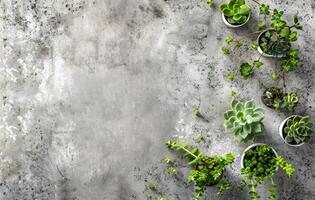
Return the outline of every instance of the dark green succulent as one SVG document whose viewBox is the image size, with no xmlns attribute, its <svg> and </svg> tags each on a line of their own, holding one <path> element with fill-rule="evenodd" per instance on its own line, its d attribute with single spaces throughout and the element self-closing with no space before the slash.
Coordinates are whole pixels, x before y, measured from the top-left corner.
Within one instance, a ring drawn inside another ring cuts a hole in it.
<svg viewBox="0 0 315 200">
<path fill-rule="evenodd" d="M 256 190 L 257 185 L 262 183 L 268 180 L 271 182 L 269 186 L 269 199 L 275 199 L 277 195 L 276 190 L 276 185 L 272 177 L 277 172 L 277 167 L 281 169 L 290 177 L 295 171 L 292 165 L 287 162 L 283 157 L 277 156 L 270 146 L 263 144 L 255 146 L 245 152 L 243 163 L 243 168 L 241 169 L 242 175 L 244 179 L 241 183 L 241 188 L 247 186 L 249 190 L 249 195 L 252 200 L 259 200 L 260 196 Z"/>
<path fill-rule="evenodd" d="M 231 0 L 226 4 L 221 4 L 220 7 L 221 12 L 223 13 L 229 23 L 237 25 L 245 23 L 251 11 L 251 7 L 246 4 L 245 1 L 246 0 Z"/>
<path fill-rule="evenodd" d="M 253 140 L 256 136 L 262 133 L 264 127 L 262 121 L 264 117 L 264 109 L 256 107 L 254 101 L 252 100 L 244 103 L 233 99 L 231 105 L 231 110 L 226 111 L 224 114 L 225 119 L 224 124 L 226 130 L 231 133 L 238 139 L 245 142 L 249 140 Z"/>
<path fill-rule="evenodd" d="M 313 124 L 310 122 L 310 118 L 307 116 L 304 117 L 295 115 L 294 117 L 288 119 L 285 125 L 283 130 L 284 132 L 283 134 L 286 142 L 290 144 L 299 144 L 308 141 L 312 132 L 312 128 Z"/>
</svg>

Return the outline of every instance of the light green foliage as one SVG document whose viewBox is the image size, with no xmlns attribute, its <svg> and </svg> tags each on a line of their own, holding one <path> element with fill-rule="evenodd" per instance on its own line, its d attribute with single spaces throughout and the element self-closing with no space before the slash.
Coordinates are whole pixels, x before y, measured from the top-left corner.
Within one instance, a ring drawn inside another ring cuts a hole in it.
<svg viewBox="0 0 315 200">
<path fill-rule="evenodd" d="M 230 189 L 231 185 L 231 184 L 224 180 L 221 180 L 218 184 L 218 194 L 221 195 L 226 191 Z"/>
<path fill-rule="evenodd" d="M 259 60 L 254 60 L 253 62 L 253 66 L 257 68 L 259 68 L 264 64 Z"/>
<path fill-rule="evenodd" d="M 299 52 L 298 50 L 289 50 L 286 57 L 285 57 L 281 60 L 281 64 L 283 71 L 288 72 L 289 72 L 293 71 L 298 64 L 300 59 L 299 58 L 298 56 Z"/>
<path fill-rule="evenodd" d="M 260 4 L 259 11 L 260 9 L 260 14 L 265 15 L 269 15 L 270 13 L 269 9 L 269 5 L 264 4 Z"/>
<path fill-rule="evenodd" d="M 299 144 L 303 142 L 307 142 L 309 139 L 312 132 L 312 129 L 311 129 L 313 125 L 310 121 L 310 118 L 307 116 L 303 117 L 299 116 L 295 116 L 292 118 L 288 119 L 284 127 L 284 134 L 286 142 L 292 144 Z"/>
<path fill-rule="evenodd" d="M 257 50 L 257 49 L 259 45 L 255 40 L 254 43 L 253 41 L 251 45 L 252 49 Z"/>
<path fill-rule="evenodd" d="M 199 152 L 198 148 L 190 146 L 188 143 L 180 144 L 178 139 L 174 141 L 167 141 L 166 146 L 170 149 L 178 151 L 184 153 L 184 157 L 188 159 L 190 165 L 194 166 L 193 171 L 192 169 L 188 178 L 189 182 L 193 182 L 195 185 L 195 194 L 193 199 L 197 200 L 201 198 L 206 187 L 215 184 L 221 180 L 223 172 L 226 166 L 232 164 L 235 158 L 234 154 L 230 153 L 225 156 L 226 157 L 220 156 L 208 157 Z"/>
<path fill-rule="evenodd" d="M 213 6 L 214 2 L 214 0 L 207 0 L 207 3 L 210 7 Z"/>
<path fill-rule="evenodd" d="M 149 183 L 145 186 L 149 189 L 154 191 L 157 190 L 156 184 L 151 182 Z"/>
<path fill-rule="evenodd" d="M 249 140 L 253 140 L 256 136 L 262 133 L 264 127 L 262 121 L 264 117 L 264 109 L 256 107 L 254 101 L 248 101 L 244 103 L 233 99 L 231 105 L 231 110 L 226 111 L 224 114 L 225 119 L 224 124 L 226 130 L 231 133 L 239 140 L 245 142 Z"/>
<path fill-rule="evenodd" d="M 271 78 L 273 79 L 271 80 L 277 80 L 279 76 L 278 76 L 277 72 L 273 71 L 272 74 Z"/>
<path fill-rule="evenodd" d="M 251 10 L 250 6 L 245 3 L 245 0 L 231 0 L 226 4 L 221 4 L 220 7 L 221 12 L 223 13 L 227 20 L 230 24 L 243 24 L 247 19 L 248 18 L 251 11 Z"/>
<path fill-rule="evenodd" d="M 269 194 L 269 199 L 276 199 L 277 195 L 277 189 L 276 185 L 277 186 L 274 182 L 272 178 L 271 179 L 271 183 L 270 183 L 268 188 Z"/>
<path fill-rule="evenodd" d="M 224 55 L 229 55 L 230 53 L 230 49 L 226 47 L 222 47 L 221 50 L 222 51 Z"/>
<path fill-rule="evenodd" d="M 266 28 L 266 22 L 263 20 L 259 20 L 258 23 L 258 30 L 262 30 Z"/>
<path fill-rule="evenodd" d="M 176 173 L 176 169 L 175 171 L 174 167 L 168 167 L 167 169 L 167 173 L 171 175 L 175 175 Z"/>
<path fill-rule="evenodd" d="M 227 79 L 231 81 L 233 81 L 235 77 L 235 76 L 234 72 L 231 71 L 227 73 Z"/>
<path fill-rule="evenodd" d="M 200 110 L 200 108 L 198 107 L 194 109 L 194 115 L 197 117 L 202 117 Z"/>
<path fill-rule="evenodd" d="M 164 156 L 163 161 L 166 165 L 167 164 L 171 163 L 171 159 L 167 156 Z"/>
<path fill-rule="evenodd" d="M 293 111 L 297 104 L 298 104 L 299 98 L 296 93 L 290 92 L 288 92 L 287 95 L 285 95 L 283 99 L 284 101 L 284 105 L 289 111 Z"/>
<path fill-rule="evenodd" d="M 246 79 L 252 76 L 254 72 L 253 67 L 253 66 L 248 63 L 242 63 L 240 66 L 240 73 L 243 78 Z"/>
<path fill-rule="evenodd" d="M 234 40 L 232 36 L 227 36 L 225 41 L 226 41 L 227 44 L 230 45 L 232 44 Z"/>
<path fill-rule="evenodd" d="M 272 178 L 276 172 L 278 167 L 288 174 L 286 175 L 290 176 L 294 173 L 294 169 L 292 165 L 287 162 L 284 158 L 280 156 L 276 156 L 271 147 L 267 145 L 260 145 L 252 148 L 245 152 L 244 161 L 244 168 L 241 169 L 242 175 L 244 179 L 240 184 L 241 190 L 245 186 L 247 186 L 249 190 L 248 191 L 249 195 L 252 200 L 259 200 L 260 196 L 256 190 L 257 186 L 268 180 L 271 182 L 269 186 L 269 199 L 275 199 L 277 196 L 276 185 Z"/>
<path fill-rule="evenodd" d="M 276 166 L 277 166 L 285 172 L 288 176 L 292 176 L 295 171 L 294 167 L 289 163 L 288 162 L 287 160 L 280 156 L 279 156 L 277 157 L 276 158 Z"/>
<path fill-rule="evenodd" d="M 233 97 L 236 97 L 237 93 L 235 90 L 231 90 L 231 94 L 229 94 Z"/>
</svg>

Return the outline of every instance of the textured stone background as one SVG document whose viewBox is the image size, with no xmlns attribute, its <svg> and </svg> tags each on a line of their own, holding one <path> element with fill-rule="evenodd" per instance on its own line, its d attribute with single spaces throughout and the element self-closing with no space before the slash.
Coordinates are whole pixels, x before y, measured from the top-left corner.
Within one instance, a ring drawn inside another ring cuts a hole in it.
<svg viewBox="0 0 315 200">
<path fill-rule="evenodd" d="M 238 76 L 234 82 L 227 81 L 225 77 L 228 70 L 238 71 L 240 61 L 259 57 L 257 53 L 245 49 L 231 57 L 223 56 L 219 50 L 228 34 L 241 35 L 255 29 L 254 25 L 258 18 L 256 5 L 248 1 L 256 10 L 249 24 L 241 29 L 231 30 L 222 23 L 221 16 L 217 9 L 208 7 L 205 0 L 74 0 L 0 0 L 0 104 L 0 200 L 145 200 L 148 192 L 145 187 L 148 181 L 157 183 L 158 190 L 152 193 L 153 197 L 162 195 L 172 200 L 189 200 L 193 189 L 186 179 L 189 168 L 183 166 L 185 162 L 178 160 L 178 175 L 174 177 L 167 174 L 161 160 L 165 154 L 177 159 L 174 154 L 165 150 L 164 141 L 176 135 L 197 145 L 209 155 L 233 151 L 237 153 L 236 161 L 226 174 L 235 184 L 240 180 L 239 167 L 240 153 L 248 144 L 240 144 L 224 131 L 222 113 L 229 108 L 231 88 L 235 89 L 241 99 L 253 99 L 262 106 L 258 81 L 262 80 L 270 85 L 283 84 L 270 81 L 272 70 L 277 68 L 273 59 L 264 59 L 266 65 L 255 72 L 253 79 L 243 80 Z M 314 139 L 308 144 L 298 148 L 292 148 L 283 144 L 277 132 L 278 125 L 290 113 L 279 113 L 266 108 L 265 135 L 257 139 L 258 142 L 266 142 L 291 161 L 297 169 L 296 173 L 290 180 L 281 171 L 276 178 L 281 200 L 315 200 L 315 176 Z M 301 103 L 295 112 L 299 114 L 308 114 L 315 120 L 314 104 L 315 98 L 314 73 L 315 0 L 303 0 L 299 1 L 267 0 L 272 6 L 286 10 L 290 15 L 300 12 L 304 29 L 296 44 L 302 51 L 303 64 L 287 76 L 287 87 L 301 95 Z M 215 188 L 209 188 L 206 195 L 208 200 L 243 200 L 248 199 L 246 192 L 238 192 L 235 185 L 232 190 L 221 197 L 217 197 Z M 209 122 L 193 117 L 193 110 L 198 104 Z M 197 142 L 196 137 L 204 136 L 205 141 Z M 267 187 L 261 187 L 260 191 L 265 192 Z"/>
</svg>

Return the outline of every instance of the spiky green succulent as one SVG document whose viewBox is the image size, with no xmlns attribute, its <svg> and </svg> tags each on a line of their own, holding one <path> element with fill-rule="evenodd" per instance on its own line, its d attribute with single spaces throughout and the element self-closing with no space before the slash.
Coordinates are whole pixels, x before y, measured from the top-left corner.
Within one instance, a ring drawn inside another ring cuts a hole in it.
<svg viewBox="0 0 315 200">
<path fill-rule="evenodd" d="M 262 133 L 264 126 L 262 122 L 264 115 L 264 110 L 256 106 L 253 100 L 244 103 L 233 99 L 231 105 L 231 110 L 226 111 L 224 114 L 225 119 L 224 124 L 226 130 L 231 133 L 239 140 L 245 142 L 249 140 L 253 140 L 256 136 Z"/>
<path fill-rule="evenodd" d="M 248 18 L 251 11 L 251 7 L 246 4 L 245 1 L 246 0 L 231 0 L 226 4 L 221 4 L 220 7 L 221 12 L 223 13 L 227 20 L 230 24 L 243 24 L 247 19 Z"/>
<path fill-rule="evenodd" d="M 297 94 L 292 92 L 290 92 L 285 96 L 284 97 L 284 104 L 285 106 L 289 111 L 293 111 L 295 107 L 298 103 L 299 99 Z"/>
<path fill-rule="evenodd" d="M 284 128 L 284 137 L 286 142 L 290 144 L 299 144 L 308 141 L 312 132 L 312 128 L 313 124 L 310 122 L 310 118 L 307 116 L 301 117 L 303 116 L 294 116 L 287 120 L 287 121 Z"/>
</svg>

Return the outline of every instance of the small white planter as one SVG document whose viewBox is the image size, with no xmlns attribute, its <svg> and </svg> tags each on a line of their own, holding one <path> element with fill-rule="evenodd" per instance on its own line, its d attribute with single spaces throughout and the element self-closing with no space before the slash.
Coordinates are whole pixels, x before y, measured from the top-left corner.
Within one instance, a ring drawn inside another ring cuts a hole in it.
<svg viewBox="0 0 315 200">
<path fill-rule="evenodd" d="M 296 145 L 290 144 L 286 142 L 284 137 L 283 135 L 284 127 L 288 119 L 293 118 L 291 117 L 299 116 L 297 115 L 294 115 L 290 116 L 283 121 L 280 125 L 279 130 L 279 134 L 282 139 L 286 144 L 290 146 L 297 147 L 302 146 L 304 144 L 306 143 L 301 143 Z"/>
<path fill-rule="evenodd" d="M 255 143 L 251 145 L 246 148 L 243 152 L 241 158 L 241 168 L 244 168 L 244 161 L 245 153 L 250 149 L 257 146 L 266 145 L 263 143 Z M 273 151 L 275 155 L 276 158 L 278 155 L 274 148 L 270 146 Z M 275 169 L 278 170 L 278 167 Z"/>
<path fill-rule="evenodd" d="M 285 56 L 286 55 L 281 55 L 277 56 L 268 54 L 264 52 L 261 48 L 259 44 L 259 41 L 262 35 L 268 31 L 269 30 L 267 30 L 262 32 L 258 35 L 257 40 L 258 47 L 257 50 L 263 57 L 276 58 L 281 58 Z"/>
<path fill-rule="evenodd" d="M 249 13 L 249 15 L 247 19 L 243 24 L 237 25 L 230 24 L 225 17 L 223 13 L 222 12 L 222 17 L 223 21 L 225 24 L 227 26 L 231 28 L 238 28 L 246 24 L 249 20 L 251 16 L 251 13 Z"/>
</svg>

